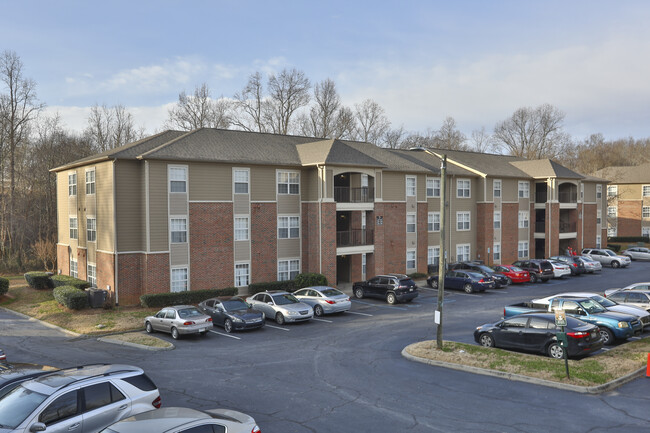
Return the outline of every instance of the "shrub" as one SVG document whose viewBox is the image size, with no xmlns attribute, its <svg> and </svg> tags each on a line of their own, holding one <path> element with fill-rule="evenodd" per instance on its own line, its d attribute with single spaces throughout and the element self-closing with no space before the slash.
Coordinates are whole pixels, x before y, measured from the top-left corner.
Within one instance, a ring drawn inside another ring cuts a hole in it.
<svg viewBox="0 0 650 433">
<path fill-rule="evenodd" d="M 427 274 L 418 272 L 408 274 L 408 276 L 412 279 L 423 279 L 427 277 Z"/>
<path fill-rule="evenodd" d="M 650 242 L 649 238 L 646 236 L 636 236 L 624 237 L 620 237 L 616 236 L 618 237 L 610 237 L 609 236 L 608 241 L 615 242 L 642 242 L 646 243 Z"/>
<path fill-rule="evenodd" d="M 0 296 L 5 294 L 8 293 L 9 285 L 9 281 L 7 278 L 1 277 L 0 278 Z"/>
<path fill-rule="evenodd" d="M 88 307 L 88 294 L 84 291 L 72 286 L 58 286 L 53 291 L 53 296 L 58 303 L 65 306 L 70 309 L 76 310 L 80 310 Z"/>
<path fill-rule="evenodd" d="M 53 287 L 70 286 L 75 287 L 81 290 L 83 290 L 90 287 L 92 285 L 88 281 L 82 280 L 71 276 L 65 275 L 53 275 L 51 279 Z"/>
<path fill-rule="evenodd" d="M 609 244 L 608 243 L 607 248 L 612 250 L 617 253 L 621 250 L 621 245 L 615 244 Z"/>
<path fill-rule="evenodd" d="M 52 287 L 51 275 L 49 273 L 45 272 L 32 271 L 24 274 L 24 277 L 30 287 L 40 290 L 53 288 Z"/>
<path fill-rule="evenodd" d="M 278 290 L 290 292 L 297 290 L 297 288 L 294 280 L 288 280 L 284 281 L 280 281 L 261 283 L 253 283 L 248 286 L 248 290 L 251 295 L 261 292 L 269 290 Z"/>
<path fill-rule="evenodd" d="M 237 295 L 238 289 L 234 287 L 229 287 L 229 288 L 176 292 L 151 294 L 147 294 L 140 296 L 140 302 L 142 307 L 148 308 L 187 304 L 197 304 L 209 298 L 221 296 L 232 296 Z"/>
<path fill-rule="evenodd" d="M 306 287 L 315 286 L 327 286 L 328 284 L 327 278 L 323 275 L 318 273 L 302 273 L 298 274 L 294 280 L 295 286 L 295 290 Z"/>
</svg>

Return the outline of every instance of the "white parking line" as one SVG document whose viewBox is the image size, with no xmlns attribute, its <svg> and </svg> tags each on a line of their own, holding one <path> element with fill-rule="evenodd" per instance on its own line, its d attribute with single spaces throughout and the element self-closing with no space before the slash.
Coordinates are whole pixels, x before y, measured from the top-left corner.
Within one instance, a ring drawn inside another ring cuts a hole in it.
<svg viewBox="0 0 650 433">
<path fill-rule="evenodd" d="M 312 320 L 328 323 L 334 323 L 330 320 L 329 320 L 317 318 L 313 317 L 315 318 L 312 318 Z"/>
<path fill-rule="evenodd" d="M 360 315 L 369 317 L 373 317 L 373 315 L 371 314 L 356 312 L 350 311 L 346 311 L 346 313 Z"/>
<path fill-rule="evenodd" d="M 275 329 L 283 330 L 284 331 L 290 331 L 290 329 L 266 324 L 265 327 L 269 327 Z"/>
<path fill-rule="evenodd" d="M 213 333 L 227 337 L 233 338 L 236 339 L 241 340 L 241 338 L 236 336 L 225 333 L 218 332 L 213 330 L 209 330 L 209 332 Z"/>
<path fill-rule="evenodd" d="M 383 308 L 390 308 L 395 309 L 406 310 L 407 308 L 400 307 L 387 305 L 374 304 L 361 301 L 357 300 L 353 300 L 353 302 L 360 303 L 366 305 L 378 307 Z"/>
</svg>

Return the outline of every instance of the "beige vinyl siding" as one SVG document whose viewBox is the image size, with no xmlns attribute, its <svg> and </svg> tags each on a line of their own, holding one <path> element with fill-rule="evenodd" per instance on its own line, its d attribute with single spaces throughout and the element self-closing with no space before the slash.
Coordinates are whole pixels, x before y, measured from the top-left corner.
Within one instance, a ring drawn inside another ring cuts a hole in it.
<svg viewBox="0 0 650 433">
<path fill-rule="evenodd" d="M 406 178 L 404 173 L 394 172 L 384 172 L 383 187 L 384 185 L 383 198 L 384 201 L 404 201 L 406 196 Z"/>
<path fill-rule="evenodd" d="M 471 256 L 474 257 L 475 249 L 474 244 L 475 246 L 476 232 L 474 229 L 475 223 L 473 218 L 472 221 L 472 230 L 468 231 L 455 231 L 456 226 L 455 215 L 453 223 L 454 225 L 454 230 L 451 235 L 451 241 L 455 244 L 463 244 L 468 243 L 472 245 L 471 250 Z M 456 252 L 455 247 L 452 253 L 455 257 Z"/>
<path fill-rule="evenodd" d="M 506 178 L 502 178 L 502 202 L 515 202 L 519 200 L 518 193 L 518 179 Z M 531 193 L 534 191 L 534 187 L 531 185 Z"/>
<path fill-rule="evenodd" d="M 295 239 L 278 239 L 277 248 L 277 255 L 278 259 L 282 259 L 300 257 L 300 250 L 301 238 Z"/>
<path fill-rule="evenodd" d="M 359 188 L 361 184 L 361 174 L 359 173 L 351 173 L 350 176 L 350 188 Z"/>
<path fill-rule="evenodd" d="M 254 166 L 250 168 L 250 187 L 251 201 L 276 201 L 277 182 L 276 169 L 273 167 L 266 167 Z"/>
<path fill-rule="evenodd" d="M 316 201 L 319 199 L 318 194 L 318 184 L 319 180 L 318 175 L 318 170 L 314 168 L 315 169 L 303 170 L 301 173 L 301 195 L 302 201 Z"/>
<path fill-rule="evenodd" d="M 150 248 L 152 252 L 169 250 L 169 235 L 168 196 L 167 173 L 167 163 L 156 161 L 149 161 L 149 204 L 150 238 Z M 185 210 L 182 214 L 186 214 Z"/>
<path fill-rule="evenodd" d="M 130 161 L 120 160 L 115 162 L 115 193 L 118 198 L 115 203 L 117 224 L 115 231 L 117 238 L 117 251 L 142 251 L 146 250 L 145 239 L 144 184 L 144 164 L 137 161 Z"/>
<path fill-rule="evenodd" d="M 486 193 L 485 189 L 486 187 L 487 179 L 481 177 L 472 180 L 472 189 L 473 187 L 472 195 L 477 201 L 482 202 L 486 200 Z M 491 193 L 490 194 L 491 197 Z"/>
<path fill-rule="evenodd" d="M 187 265 L 189 262 L 189 249 L 187 243 L 179 243 L 177 244 L 170 244 L 170 260 L 171 266 L 176 266 Z"/>
<path fill-rule="evenodd" d="M 426 177 L 428 177 L 424 174 L 421 174 L 416 176 L 416 193 L 417 201 L 425 201 L 426 199 Z"/>
<path fill-rule="evenodd" d="M 57 205 L 58 213 L 57 211 L 58 242 L 62 244 L 69 244 L 69 217 L 72 213 L 70 212 L 75 212 L 76 208 L 69 208 L 68 185 L 68 172 L 57 172 Z"/>
<path fill-rule="evenodd" d="M 330 198 L 329 199 L 333 198 L 334 183 L 334 179 L 333 170 L 331 169 L 327 169 L 326 172 L 326 198 Z"/>
<path fill-rule="evenodd" d="M 86 248 L 86 229 L 87 225 L 86 220 L 87 215 L 86 208 L 85 181 L 85 170 L 82 168 L 76 168 L 77 178 L 77 205 L 78 227 L 78 245 Z"/>
<path fill-rule="evenodd" d="M 618 184 L 618 200 L 638 200 L 642 199 L 642 184 Z M 607 188 L 605 185 L 603 188 L 603 195 L 606 195 Z"/>
<path fill-rule="evenodd" d="M 377 171 L 375 175 L 375 180 L 374 184 L 375 190 L 375 194 L 376 198 L 380 199 L 383 197 L 382 182 L 382 178 L 383 172 L 379 171 Z"/>
<path fill-rule="evenodd" d="M 242 261 L 250 261 L 250 241 L 234 241 L 234 258 L 235 262 Z"/>
<path fill-rule="evenodd" d="M 439 246 L 440 242 L 440 233 L 438 232 L 429 232 L 428 235 L 428 245 L 431 246 Z"/>
<path fill-rule="evenodd" d="M 250 202 L 248 194 L 236 194 L 233 201 L 234 215 L 250 215 Z"/>
<path fill-rule="evenodd" d="M 583 182 L 584 188 L 584 194 L 583 201 L 585 202 L 589 202 L 591 203 L 596 202 L 596 183 L 586 182 L 584 184 Z M 606 193 L 606 187 L 604 193 L 605 195 Z"/>
<path fill-rule="evenodd" d="M 95 263 L 97 262 L 96 257 L 96 250 L 97 250 L 95 242 L 88 242 L 87 245 L 87 262 L 91 263 Z"/>
<path fill-rule="evenodd" d="M 277 207 L 278 215 L 289 214 L 300 214 L 301 209 L 300 204 L 300 195 L 294 194 L 279 194 L 277 197 Z"/>
<path fill-rule="evenodd" d="M 194 162 L 188 164 L 189 196 L 189 201 L 230 201 L 232 198 L 232 167 L 228 165 L 209 163 L 202 163 Z"/>
<path fill-rule="evenodd" d="M 518 231 L 518 237 L 519 241 L 528 241 L 530 242 L 529 230 L 524 228 L 519 228 Z M 530 221 L 529 219 L 529 228 L 530 226 Z"/>
<path fill-rule="evenodd" d="M 169 193 L 169 211 L 170 215 L 186 215 L 188 210 L 187 195 L 186 193 Z"/>
<path fill-rule="evenodd" d="M 493 191 L 494 185 L 494 179 L 492 178 L 487 178 L 485 179 L 486 187 L 486 195 L 484 198 L 485 201 L 494 201 L 494 189 Z"/>
<path fill-rule="evenodd" d="M 113 162 L 103 162 L 95 165 L 96 210 L 95 214 L 97 221 L 97 249 L 104 251 L 113 251 L 115 243 L 114 197 L 113 184 Z"/>
</svg>

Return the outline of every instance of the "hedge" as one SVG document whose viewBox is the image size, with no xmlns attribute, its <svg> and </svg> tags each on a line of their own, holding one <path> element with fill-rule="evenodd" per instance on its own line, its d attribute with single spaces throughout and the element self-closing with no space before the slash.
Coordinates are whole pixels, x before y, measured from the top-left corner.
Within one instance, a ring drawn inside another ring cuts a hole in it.
<svg viewBox="0 0 650 433">
<path fill-rule="evenodd" d="M 72 286 L 58 286 L 53 291 L 53 296 L 58 303 L 65 306 L 70 309 L 76 310 L 80 310 L 88 307 L 88 294 L 84 291 Z"/>
<path fill-rule="evenodd" d="M 408 274 L 408 276 L 412 279 L 422 279 L 427 278 L 427 274 L 418 272 Z"/>
<path fill-rule="evenodd" d="M 615 242 L 642 242 L 646 243 L 650 242 L 649 237 L 645 236 L 632 236 L 630 237 L 610 237 L 609 236 L 608 241 Z"/>
<path fill-rule="evenodd" d="M 55 275 L 51 277 L 52 284 L 54 287 L 69 286 L 75 287 L 81 290 L 83 290 L 90 287 L 92 285 L 88 281 L 82 280 L 71 276 L 65 275 Z"/>
<path fill-rule="evenodd" d="M 238 289 L 234 287 L 229 287 L 229 288 L 176 292 L 151 294 L 147 294 L 140 296 L 140 300 L 141 306 L 146 308 L 163 307 L 174 305 L 197 304 L 209 298 L 221 296 L 232 296 L 237 295 Z"/>
<path fill-rule="evenodd" d="M 621 250 L 621 245 L 615 244 L 609 244 L 608 243 L 607 248 L 612 250 L 617 253 Z"/>
<path fill-rule="evenodd" d="M 48 289 L 52 288 L 51 274 L 46 272 L 31 271 L 24 274 L 24 277 L 30 287 L 40 290 L 44 289 Z"/>
<path fill-rule="evenodd" d="M 9 281 L 7 278 L 1 277 L 0 278 L 0 296 L 5 294 L 8 293 L 9 285 Z"/>
<path fill-rule="evenodd" d="M 273 282 L 257 283 L 249 284 L 248 288 L 249 294 L 253 295 L 257 293 L 269 290 L 277 290 L 291 292 L 297 290 L 297 288 L 294 280 L 287 280 L 285 281 L 277 281 Z"/>
<path fill-rule="evenodd" d="M 294 280 L 296 290 L 301 288 L 315 286 L 327 286 L 328 284 L 327 278 L 323 275 L 319 273 L 301 273 L 296 276 Z"/>
</svg>

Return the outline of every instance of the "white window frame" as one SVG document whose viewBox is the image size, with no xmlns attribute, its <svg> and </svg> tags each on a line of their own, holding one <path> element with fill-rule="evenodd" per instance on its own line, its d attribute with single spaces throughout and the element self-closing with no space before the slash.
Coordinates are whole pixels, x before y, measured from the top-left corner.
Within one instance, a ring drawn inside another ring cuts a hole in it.
<svg viewBox="0 0 650 433">
<path fill-rule="evenodd" d="M 409 197 L 415 197 L 417 193 L 417 178 L 414 176 L 406 176 L 406 196 Z"/>
<path fill-rule="evenodd" d="M 234 241 L 249 241 L 249 217 L 246 215 L 235 215 L 234 220 Z"/>
<path fill-rule="evenodd" d="M 286 259 L 278 260 L 277 277 L 277 281 L 284 281 L 293 280 L 300 272 L 300 259 L 294 258 L 292 259 Z"/>
<path fill-rule="evenodd" d="M 189 268 L 185 267 L 172 267 L 170 274 L 170 292 L 181 292 L 189 290 Z"/>
<path fill-rule="evenodd" d="M 97 275 L 96 264 L 88 261 L 87 266 L 87 280 L 91 285 L 91 287 L 96 287 L 97 285 Z"/>
<path fill-rule="evenodd" d="M 608 218 L 617 218 L 617 206 L 608 206 L 607 210 L 607 214 Z"/>
<path fill-rule="evenodd" d="M 597 184 L 596 187 L 596 199 L 602 199 L 602 186 L 601 184 Z"/>
<path fill-rule="evenodd" d="M 94 167 L 93 169 L 89 169 L 85 171 L 85 185 L 86 195 L 94 195 L 96 191 L 96 182 L 95 184 L 96 174 Z"/>
<path fill-rule="evenodd" d="M 518 214 L 518 227 L 521 228 L 528 228 L 529 226 L 529 211 L 519 211 Z"/>
<path fill-rule="evenodd" d="M 187 216 L 171 216 L 169 225 L 170 231 L 170 243 L 176 244 L 187 243 L 188 241 L 188 237 Z M 185 238 L 182 240 L 174 240 L 174 233 L 178 233 L 181 238 Z"/>
<path fill-rule="evenodd" d="M 417 269 L 417 257 L 416 250 L 414 249 L 408 249 L 406 252 L 406 269 L 409 270 L 413 270 Z M 410 262 L 412 262 L 412 266 L 410 266 Z"/>
<path fill-rule="evenodd" d="M 471 257 L 471 244 L 457 244 L 456 247 L 456 260 L 459 261 L 469 261 Z"/>
<path fill-rule="evenodd" d="M 278 239 L 296 239 L 300 238 L 300 216 L 294 215 L 279 215 L 277 223 L 277 233 Z M 283 232 L 286 229 L 286 237 Z"/>
<path fill-rule="evenodd" d="M 580 185 L 580 199 L 581 201 L 584 200 L 584 185 L 582 182 Z"/>
<path fill-rule="evenodd" d="M 650 197 L 650 185 L 642 185 L 642 196 L 645 197 Z"/>
<path fill-rule="evenodd" d="M 369 175 L 367 174 L 361 174 L 360 185 L 363 188 L 368 188 L 369 186 Z"/>
<path fill-rule="evenodd" d="M 607 230 L 608 233 L 607 234 L 608 237 L 616 237 L 617 235 L 617 227 L 615 226 L 609 226 Z"/>
<path fill-rule="evenodd" d="M 434 265 L 435 267 L 436 263 L 435 261 L 437 258 L 439 262 L 440 258 L 440 247 L 438 246 L 430 246 L 428 247 L 427 258 L 427 264 L 430 265 Z"/>
<path fill-rule="evenodd" d="M 300 172 L 294 171 L 288 171 L 279 170 L 277 173 L 277 195 L 300 195 Z"/>
<path fill-rule="evenodd" d="M 469 179 L 459 179 L 461 178 L 457 179 L 457 188 L 456 186 L 457 194 L 457 198 L 471 198 L 471 180 Z"/>
<path fill-rule="evenodd" d="M 494 211 L 493 216 L 493 228 L 496 229 L 501 229 L 501 211 Z"/>
<path fill-rule="evenodd" d="M 456 231 L 467 231 L 471 230 L 471 211 L 457 211 L 456 214 Z"/>
<path fill-rule="evenodd" d="M 601 224 L 602 218 L 602 212 L 599 208 L 597 211 L 596 222 L 597 224 Z"/>
<path fill-rule="evenodd" d="M 97 240 L 97 226 L 96 217 L 92 216 L 94 217 L 87 217 L 86 229 L 87 233 L 86 237 L 86 241 L 91 242 L 96 242 Z"/>
<path fill-rule="evenodd" d="M 78 173 L 74 172 L 68 174 L 68 190 L 69 196 L 76 196 L 77 194 L 77 174 Z"/>
<path fill-rule="evenodd" d="M 426 190 L 427 198 L 440 198 L 440 189 L 441 181 L 439 177 L 427 177 L 426 182 Z"/>
<path fill-rule="evenodd" d="M 502 196 L 502 180 L 500 179 L 494 179 L 493 182 L 493 198 L 499 197 L 500 199 Z"/>
<path fill-rule="evenodd" d="M 428 232 L 439 232 L 440 230 L 440 212 L 435 211 L 433 212 L 428 212 Z"/>
<path fill-rule="evenodd" d="M 608 185 L 607 188 L 607 196 L 608 198 L 612 197 L 616 197 L 618 193 L 617 185 Z"/>
<path fill-rule="evenodd" d="M 493 259 L 495 262 L 501 260 L 501 244 L 499 243 L 494 243 L 493 246 Z"/>
<path fill-rule="evenodd" d="M 601 248 L 601 235 L 596 235 L 596 248 Z"/>
<path fill-rule="evenodd" d="M 75 259 L 71 257 L 70 260 L 70 276 L 77 278 L 78 278 L 78 261 Z"/>
<path fill-rule="evenodd" d="M 406 214 L 406 233 L 416 233 L 417 229 L 417 217 L 416 213 L 415 213 L 410 212 Z"/>
<path fill-rule="evenodd" d="M 367 212 L 363 211 L 361 213 L 361 229 L 364 230 L 367 228 L 367 218 L 366 213 Z"/>
<path fill-rule="evenodd" d="M 250 262 L 236 262 L 234 266 L 234 287 L 247 287 L 250 283 Z"/>
<path fill-rule="evenodd" d="M 527 241 L 519 241 L 518 244 L 518 258 L 521 259 L 527 259 L 529 256 L 529 242 Z"/>
<path fill-rule="evenodd" d="M 168 167 L 169 187 L 169 193 L 174 194 L 183 194 L 187 193 L 188 187 L 187 188 L 188 174 L 188 167 L 183 165 L 169 165 Z M 174 190 L 179 188 L 182 184 L 182 190 Z"/>
<path fill-rule="evenodd" d="M 362 256 L 362 275 L 364 275 L 364 277 L 367 273 L 367 257 L 366 253 L 363 253 Z"/>
<path fill-rule="evenodd" d="M 247 168 L 233 168 L 233 194 L 250 194 L 250 170 Z M 245 185 L 245 192 L 237 192 L 237 185 Z"/>
<path fill-rule="evenodd" d="M 518 181 L 518 197 L 521 198 L 529 198 L 530 192 L 530 183 L 527 181 Z"/>
<path fill-rule="evenodd" d="M 77 239 L 78 241 L 78 218 L 76 217 L 69 217 L 69 231 L 70 239 Z"/>
<path fill-rule="evenodd" d="M 650 206 L 643 206 L 642 209 L 642 218 L 650 218 Z"/>
<path fill-rule="evenodd" d="M 642 237 L 650 237 L 650 226 L 642 226 L 642 230 L 641 233 Z"/>
</svg>

